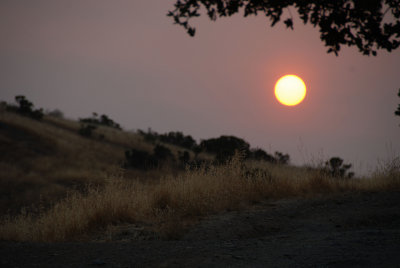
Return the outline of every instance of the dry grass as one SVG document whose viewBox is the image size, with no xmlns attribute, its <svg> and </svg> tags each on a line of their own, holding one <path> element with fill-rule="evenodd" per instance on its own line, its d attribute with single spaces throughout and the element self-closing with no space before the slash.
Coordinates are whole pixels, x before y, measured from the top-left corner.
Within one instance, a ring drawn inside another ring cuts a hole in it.
<svg viewBox="0 0 400 268">
<path fill-rule="evenodd" d="M 0 215 L 7 212 L 15 214 L 24 206 L 37 206 L 39 202 L 50 203 L 64 198 L 69 190 L 84 187 L 87 183 L 102 185 L 108 176 L 121 174 L 121 166 L 124 160 L 124 150 L 130 146 L 150 146 L 141 142 L 140 136 L 133 133 L 123 132 L 111 129 L 101 128 L 97 131 L 105 135 L 106 140 L 89 139 L 78 135 L 79 123 L 70 120 L 55 118 L 47 116 L 41 121 L 34 120 L 12 113 L 2 111 L 0 115 L 0 146 L 2 153 L 0 157 Z"/>
<path fill-rule="evenodd" d="M 346 180 L 331 178 L 312 169 L 289 166 L 283 166 L 254 161 L 244 163 L 239 155 L 224 166 L 214 166 L 180 172 L 164 169 L 145 172 L 137 170 L 124 171 L 120 168 L 124 158 L 124 149 L 134 148 L 151 152 L 153 145 L 144 142 L 138 134 L 101 127 L 96 129 L 96 133 L 104 135 L 105 139 L 88 139 L 78 135 L 79 123 L 73 121 L 45 116 L 43 121 L 36 121 L 16 114 L 0 111 L 0 146 L 3 153 L 0 158 L 0 239 L 24 241 L 62 241 L 80 239 L 89 239 L 96 230 L 104 230 L 115 225 L 130 223 L 146 224 L 163 237 L 171 238 L 179 236 L 187 225 L 206 215 L 247 206 L 263 200 L 350 191 L 400 190 L 400 159 L 395 158 L 384 165 L 370 178 Z M 180 148 L 169 146 L 176 156 Z M 21 207 L 27 208 L 20 213 Z"/>
<path fill-rule="evenodd" d="M 248 163 L 247 168 L 238 156 L 226 165 L 190 171 L 176 177 L 166 176 L 153 185 L 145 184 L 138 181 L 127 181 L 121 178 L 109 178 L 104 187 L 88 187 L 86 194 L 78 193 L 71 194 L 68 198 L 36 216 L 28 213 L 5 219 L 0 227 L 0 239 L 24 241 L 62 241 L 87 238 L 94 230 L 103 229 L 114 224 L 144 222 L 152 225 L 153 229 L 165 237 L 175 237 L 182 233 L 187 223 L 195 220 L 205 215 L 239 207 L 270 198 L 283 198 L 350 191 L 400 190 L 400 175 L 399 171 L 390 174 L 380 173 L 369 179 L 355 179 L 349 180 L 330 178 L 315 171 L 307 171 L 303 169 L 284 166 L 268 165 L 249 173 L 249 165 L 262 165 L 258 163 Z"/>
</svg>

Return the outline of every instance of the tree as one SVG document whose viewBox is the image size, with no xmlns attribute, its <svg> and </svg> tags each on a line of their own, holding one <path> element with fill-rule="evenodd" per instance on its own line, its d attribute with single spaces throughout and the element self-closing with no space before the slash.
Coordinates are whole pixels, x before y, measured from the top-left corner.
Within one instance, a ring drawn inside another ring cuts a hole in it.
<svg viewBox="0 0 400 268">
<path fill-rule="evenodd" d="M 328 161 L 326 161 L 325 165 L 325 169 L 327 173 L 333 177 L 342 178 L 351 178 L 355 175 L 354 174 L 353 172 L 348 172 L 348 170 L 353 166 L 350 164 L 343 164 L 343 160 L 339 157 L 333 157 Z"/>
<path fill-rule="evenodd" d="M 250 151 L 250 145 L 244 140 L 240 138 L 233 136 L 221 136 L 218 138 L 214 138 L 201 141 L 200 145 L 202 149 L 207 152 L 215 154 L 217 162 L 222 163 L 226 162 L 230 158 L 236 153 L 236 151 L 242 152 L 246 155 L 248 155 Z"/>
<path fill-rule="evenodd" d="M 92 117 L 88 118 L 81 118 L 78 120 L 82 123 L 85 123 L 95 125 L 100 125 L 109 127 L 114 128 L 118 130 L 120 130 L 122 129 L 119 124 L 115 122 L 106 115 L 101 115 L 99 119 L 98 116 L 99 115 L 95 112 L 93 112 Z"/>
<path fill-rule="evenodd" d="M 390 51 L 399 47 L 400 43 L 400 0 L 315 0 L 311 1 L 301 0 L 176 0 L 175 9 L 169 12 L 168 16 L 172 17 L 175 23 L 184 27 L 190 36 L 195 36 L 195 28 L 188 23 L 191 18 L 200 16 L 203 8 L 210 19 L 215 21 L 218 17 L 227 17 L 243 11 L 244 17 L 261 13 L 270 19 L 272 27 L 279 22 L 284 11 L 288 10 L 289 16 L 283 21 L 287 28 L 294 28 L 291 7 L 294 7 L 304 24 L 308 23 L 319 28 L 321 41 L 328 47 L 328 53 L 334 52 L 337 56 L 342 45 L 356 46 L 363 55 L 376 55 L 378 49 Z"/>
<path fill-rule="evenodd" d="M 400 105 L 399 103 L 397 110 L 395 111 L 395 115 L 400 116 Z M 400 88 L 399 91 L 398 95 L 400 98 Z"/>
<path fill-rule="evenodd" d="M 272 163 L 276 163 L 277 162 L 275 158 L 271 155 L 269 154 L 265 151 L 259 148 L 255 148 L 257 149 L 251 149 L 249 154 L 250 158 L 260 161 L 260 160 L 265 161 Z"/>
<path fill-rule="evenodd" d="M 276 151 L 275 153 L 275 157 L 276 161 L 278 164 L 282 164 L 284 165 L 288 164 L 290 160 L 290 156 L 288 154 L 284 154 L 280 152 Z"/>
<path fill-rule="evenodd" d="M 18 109 L 17 107 L 17 112 L 25 116 L 28 116 L 34 119 L 38 120 L 42 119 L 43 115 L 43 110 L 42 108 L 38 109 L 33 109 L 34 106 L 32 102 L 27 99 L 26 98 L 26 97 L 22 95 L 18 95 L 14 97 L 16 101 L 19 105 Z"/>
</svg>

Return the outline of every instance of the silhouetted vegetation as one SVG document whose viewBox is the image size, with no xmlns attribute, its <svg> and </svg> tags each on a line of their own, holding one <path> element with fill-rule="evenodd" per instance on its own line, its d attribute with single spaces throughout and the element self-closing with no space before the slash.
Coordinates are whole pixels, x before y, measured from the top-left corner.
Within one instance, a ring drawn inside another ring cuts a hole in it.
<svg viewBox="0 0 400 268">
<path fill-rule="evenodd" d="M 275 163 L 276 161 L 276 160 L 273 156 L 269 154 L 265 151 L 259 148 L 255 148 L 257 149 L 251 149 L 250 152 L 250 158 L 255 160 L 262 161 L 266 161 L 271 163 Z"/>
<path fill-rule="evenodd" d="M 151 128 L 149 128 L 146 133 L 145 131 L 139 129 L 138 131 L 137 131 L 139 135 L 143 136 L 144 140 L 147 142 L 151 143 L 155 143 L 157 141 L 158 137 L 158 133 L 151 130 Z"/>
<path fill-rule="evenodd" d="M 178 132 L 171 132 L 164 134 L 159 135 L 159 140 L 162 142 L 168 143 L 192 150 L 196 145 L 196 141 L 189 135 L 185 135 L 181 132 L 177 131 Z"/>
<path fill-rule="evenodd" d="M 333 157 L 328 161 L 326 161 L 325 166 L 325 170 L 329 175 L 333 177 L 346 178 L 351 178 L 354 176 L 354 172 L 349 172 L 349 169 L 353 166 L 350 164 L 343 164 L 343 159 L 342 159 L 338 157 Z"/>
<path fill-rule="evenodd" d="M 199 154 L 203 151 L 202 150 L 201 146 L 196 144 L 192 149 L 192 151 L 193 151 L 195 155 L 195 159 L 197 159 Z"/>
<path fill-rule="evenodd" d="M 125 150 L 125 162 L 123 166 L 125 169 L 134 168 L 143 170 L 147 170 L 161 167 L 165 163 L 169 162 L 174 162 L 174 157 L 170 149 L 164 146 L 160 145 L 156 145 L 153 150 L 152 155 L 145 151 L 135 149 Z"/>
<path fill-rule="evenodd" d="M 250 149 L 249 143 L 242 139 L 234 136 L 222 136 L 218 138 L 213 138 L 201 141 L 200 146 L 204 151 L 215 155 L 215 159 L 217 163 L 224 163 L 232 158 L 233 154 L 234 156 L 237 151 L 241 153 L 245 159 L 251 159 L 260 161 L 264 161 L 277 164 L 288 164 L 290 160 L 290 156 L 288 154 L 284 154 L 280 152 L 275 152 L 275 155 L 273 156 L 269 154 L 265 151 L 259 148 L 255 149 Z"/>
<path fill-rule="evenodd" d="M 397 110 L 395 111 L 395 115 L 400 116 L 400 105 L 399 103 Z M 399 88 L 398 96 L 400 97 L 400 90 Z"/>
<path fill-rule="evenodd" d="M 147 132 L 146 132 L 142 130 L 138 130 L 138 133 L 144 137 L 145 141 L 152 143 L 159 142 L 161 142 L 171 144 L 185 148 L 191 150 L 195 149 L 197 145 L 196 141 L 189 135 L 185 135 L 181 132 L 178 131 L 174 132 L 169 132 L 164 134 L 160 134 L 154 131 L 153 131 L 149 128 Z"/>
<path fill-rule="evenodd" d="M 6 110 L 18 113 L 24 116 L 30 117 L 37 120 L 41 120 L 43 117 L 43 110 L 42 108 L 38 109 L 34 109 L 34 104 L 25 97 L 25 96 L 21 95 L 17 95 L 15 98 L 16 103 L 17 102 L 18 106 L 7 104 L 6 105 Z"/>
<path fill-rule="evenodd" d="M 191 150 L 195 156 L 196 161 L 200 152 L 204 152 L 215 155 L 215 163 L 222 164 L 231 159 L 235 152 L 239 151 L 246 159 L 250 159 L 278 164 L 288 164 L 290 160 L 290 155 L 277 152 L 273 155 L 268 154 L 267 152 L 259 148 L 255 149 L 250 149 L 250 144 L 246 141 L 240 138 L 233 136 L 221 136 L 218 138 L 214 138 L 203 140 L 198 145 L 191 135 L 185 135 L 179 131 L 160 134 L 148 128 L 148 131 L 138 130 L 139 134 L 144 137 L 145 141 L 153 144 L 160 142 L 171 144 Z M 196 166 L 197 164 L 190 161 L 186 158 L 191 156 L 188 151 L 183 162 L 183 155 L 179 156 L 180 162 Z"/>
<path fill-rule="evenodd" d="M 79 130 L 79 134 L 85 137 L 87 137 L 89 138 L 93 136 L 93 134 L 94 130 L 98 127 L 92 124 L 81 124 L 81 126 Z"/>
<path fill-rule="evenodd" d="M 289 164 L 290 158 L 291 157 L 287 154 L 284 154 L 280 152 L 276 151 L 275 154 L 275 159 L 276 163 L 286 165 L 284 164 Z"/>
<path fill-rule="evenodd" d="M 319 29 L 321 41 L 328 47 L 328 53 L 334 52 L 337 56 L 342 45 L 353 46 L 357 47 L 362 54 L 375 56 L 378 49 L 390 51 L 399 47 L 400 43 L 400 0 L 353 1 L 355 0 L 329 1 L 252 1 L 246 0 L 242 1 L 232 0 L 177 0 L 174 5 L 175 9 L 169 12 L 168 16 L 172 17 L 175 23 L 184 27 L 190 36 L 195 36 L 195 28 L 189 25 L 190 18 L 201 16 L 200 11 L 204 11 L 211 20 L 215 20 L 219 17 L 227 17 L 242 12 L 245 16 L 262 14 L 269 18 L 272 26 L 279 22 L 285 9 L 289 11 L 289 16 L 283 21 L 287 28 L 293 29 L 293 19 L 290 7 L 294 6 L 293 10 L 305 24 L 309 23 Z"/>
<path fill-rule="evenodd" d="M 119 124 L 115 122 L 106 115 L 102 114 L 99 118 L 97 113 L 93 113 L 92 117 L 86 118 L 82 118 L 78 120 L 82 123 L 85 123 L 93 125 L 99 125 L 114 128 L 120 130 L 122 129 Z"/>
<path fill-rule="evenodd" d="M 249 155 L 242 154 L 242 150 L 223 165 L 213 165 L 208 155 L 200 155 L 198 159 L 192 159 L 192 151 L 184 149 L 179 150 L 174 146 L 168 147 L 162 144 L 149 145 L 137 134 L 129 132 L 106 130 L 113 133 L 107 142 L 83 139 L 77 133 L 79 123 L 64 119 L 36 121 L 28 119 L 16 113 L 2 110 L 1 115 L 0 146 L 2 150 L 0 180 L 0 210 L 3 216 L 0 225 L 0 240 L 15 241 L 65 241 L 89 239 L 101 232 L 117 225 L 135 224 L 141 223 L 161 231 L 169 228 L 185 230 L 187 224 L 208 215 L 240 208 L 270 199 L 301 197 L 343 192 L 354 193 L 365 191 L 391 191 L 400 189 L 399 160 L 398 156 L 381 168 L 369 178 L 339 179 L 352 177 L 351 166 L 338 157 L 333 157 L 318 168 L 307 168 L 248 160 L 253 159 L 275 163 L 289 163 L 289 155 L 277 152 L 271 155 L 261 149 L 250 149 L 247 141 L 231 136 L 223 136 L 212 140 L 210 148 L 215 151 L 225 147 L 246 148 Z M 138 169 L 133 171 L 121 172 L 122 161 L 125 168 Z M 175 167 L 187 166 L 187 171 L 177 172 Z M 126 151 L 124 159 L 123 148 L 133 148 Z M 0 109 L 5 107 L 0 101 Z M 59 125 L 52 122 L 64 122 Z M 149 183 L 144 180 L 154 179 Z"/>
<path fill-rule="evenodd" d="M 190 164 L 190 153 L 187 151 L 182 151 L 184 152 L 178 151 L 179 159 L 181 166 L 185 167 L 186 165 Z"/>
<path fill-rule="evenodd" d="M 228 160 L 234 155 L 237 150 L 247 156 L 250 151 L 250 144 L 243 140 L 243 139 L 232 136 L 221 136 L 218 138 L 213 138 L 201 141 L 200 146 L 205 152 L 211 153 L 216 155 L 216 161 L 219 163 L 224 163 Z"/>
<path fill-rule="evenodd" d="M 155 158 L 147 152 L 135 149 L 132 149 L 125 151 L 125 159 L 124 168 L 135 168 L 145 170 L 154 168 L 157 164 L 157 162 Z"/>
<path fill-rule="evenodd" d="M 156 145 L 153 151 L 153 154 L 156 159 L 162 161 L 164 161 L 168 159 L 172 159 L 173 158 L 173 154 L 172 154 L 171 150 L 164 146 L 160 145 Z"/>
</svg>

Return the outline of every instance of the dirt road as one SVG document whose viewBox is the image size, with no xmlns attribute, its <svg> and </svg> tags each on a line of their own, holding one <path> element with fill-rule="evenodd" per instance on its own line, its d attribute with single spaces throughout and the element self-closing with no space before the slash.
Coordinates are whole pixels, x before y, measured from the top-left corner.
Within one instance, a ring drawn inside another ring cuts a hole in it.
<svg viewBox="0 0 400 268">
<path fill-rule="evenodd" d="M 234 211 L 212 216 L 195 226 L 179 240 L 171 241 L 150 240 L 146 241 L 129 241 L 129 234 L 117 241 L 102 243 L 97 242 L 87 243 L 32 243 L 0 242 L 0 267 L 241 267 L 245 266 L 250 267 L 400 267 L 400 192 L 377 193 L 346 194 L 308 199 L 295 199 L 263 202 L 246 211 Z"/>
</svg>

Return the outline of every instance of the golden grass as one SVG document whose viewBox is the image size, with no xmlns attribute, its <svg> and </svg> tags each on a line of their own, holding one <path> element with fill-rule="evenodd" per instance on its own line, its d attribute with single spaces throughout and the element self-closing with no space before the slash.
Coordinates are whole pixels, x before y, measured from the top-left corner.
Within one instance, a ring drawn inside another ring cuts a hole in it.
<svg viewBox="0 0 400 268">
<path fill-rule="evenodd" d="M 6 240 L 29 241 L 63 241 L 79 239 L 86 239 L 96 230 L 105 229 L 109 226 L 125 223 L 134 223 L 143 222 L 151 225 L 155 231 L 159 232 L 160 236 L 169 238 L 179 236 L 183 231 L 187 223 L 209 214 L 221 212 L 230 209 L 234 209 L 267 199 L 311 196 L 323 193 L 334 193 L 348 191 L 400 190 L 400 172 L 378 173 L 368 179 L 354 179 L 348 180 L 327 177 L 319 172 L 292 167 L 275 165 L 264 165 L 254 162 L 245 164 L 238 156 L 224 166 L 202 168 L 193 171 L 189 170 L 178 176 L 165 176 L 156 183 L 149 184 L 136 181 L 110 177 L 104 187 L 88 186 L 86 193 L 74 193 L 48 210 L 44 210 L 37 215 L 27 213 L 5 219 L 0 226 L 0 239 Z M 258 169 L 251 168 L 254 166 L 263 167 Z"/>
<path fill-rule="evenodd" d="M 0 124 L 8 125 L 8 130 L 0 133 L 0 145 L 5 146 L 7 155 L 0 158 L 0 214 L 0 239 L 23 241 L 63 241 L 81 239 L 89 239 L 94 232 L 124 223 L 147 224 L 162 237 L 178 237 L 187 225 L 206 215 L 244 207 L 266 199 L 312 196 L 323 193 L 335 193 L 345 191 L 379 191 L 400 189 L 400 160 L 396 158 L 381 167 L 371 178 L 346 180 L 328 177 L 317 170 L 290 166 L 283 166 L 254 161 L 243 162 L 239 155 L 226 165 L 206 167 L 185 172 L 163 169 L 145 172 L 137 170 L 124 171 L 120 168 L 124 158 L 124 149 L 131 148 L 152 152 L 153 145 L 144 142 L 140 135 L 99 126 L 95 133 L 104 135 L 105 139 L 89 139 L 78 135 L 80 124 L 74 121 L 46 116 L 41 122 L 12 113 L 0 111 Z M 168 146 L 176 156 L 178 151 L 183 149 L 173 146 Z M 28 207 L 20 213 L 21 207 Z M 204 154 L 204 158 L 212 157 Z"/>
<path fill-rule="evenodd" d="M 79 123 L 74 121 L 46 116 L 40 122 L 11 112 L 2 111 L 0 115 L 0 124 L 6 127 L 4 131 L 0 131 L 0 144 L 2 148 L 2 155 L 0 159 L 0 217 L 7 211 L 14 214 L 18 212 L 22 206 L 38 205 L 39 201 L 47 203 L 56 201 L 64 198 L 69 190 L 84 187 L 87 183 L 102 185 L 110 174 L 117 175 L 122 172 L 121 167 L 124 160 L 124 150 L 130 145 L 140 146 L 141 139 L 138 134 L 100 128 L 99 133 L 105 133 L 106 140 L 87 139 L 78 134 Z M 119 141 L 125 139 L 125 144 Z"/>
</svg>

